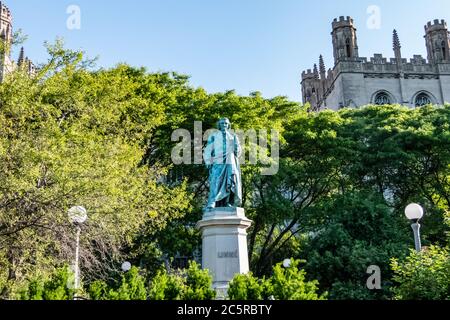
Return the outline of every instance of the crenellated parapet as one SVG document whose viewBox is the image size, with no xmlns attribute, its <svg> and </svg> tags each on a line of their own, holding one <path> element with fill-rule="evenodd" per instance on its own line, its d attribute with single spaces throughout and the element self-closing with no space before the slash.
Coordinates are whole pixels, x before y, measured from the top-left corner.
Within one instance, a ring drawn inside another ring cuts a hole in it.
<svg viewBox="0 0 450 320">
<path fill-rule="evenodd" d="M 12 14 L 9 8 L 1 1 L 0 2 L 0 17 L 2 21 L 8 22 L 12 24 Z"/>
<path fill-rule="evenodd" d="M 354 27 L 354 20 L 350 16 L 344 17 L 345 16 L 340 16 L 339 19 L 335 18 L 332 23 L 332 27 L 334 31 L 334 29 L 350 27 Z"/>
<path fill-rule="evenodd" d="M 3 2 L 0 1 L 0 36 L 3 41 L 7 41 L 10 44 L 12 40 L 12 16 L 11 12 L 8 7 L 5 6 Z"/>
<path fill-rule="evenodd" d="M 428 33 L 437 31 L 446 30 L 448 29 L 447 22 L 444 20 L 435 19 L 432 23 L 431 21 L 426 24 L 424 28 L 425 28 L 425 32 Z"/>
<path fill-rule="evenodd" d="M 447 23 L 443 20 L 439 20 L 437 19 L 432 22 L 428 22 L 425 26 L 425 38 L 428 56 L 428 60 L 433 63 L 450 63 L 450 35 L 448 30 Z"/>
<path fill-rule="evenodd" d="M 421 55 L 416 55 L 408 61 L 409 60 L 402 58 L 400 61 L 396 58 L 392 58 L 388 59 L 382 56 L 382 54 L 376 54 L 368 60 L 365 58 L 361 58 L 361 72 L 396 72 L 400 64 L 402 68 L 402 71 L 407 72 L 418 73 L 429 72 L 433 72 L 437 69 L 432 63 L 428 63 Z"/>
<path fill-rule="evenodd" d="M 342 92 L 349 89 L 343 88 L 342 85 L 355 87 L 359 85 L 351 79 L 365 79 L 376 78 L 371 84 L 377 83 L 378 79 L 401 79 L 438 80 L 442 77 L 450 77 L 450 34 L 445 20 L 435 20 L 425 25 L 425 38 L 428 57 L 424 58 L 420 55 L 414 55 L 410 60 L 402 57 L 402 47 L 398 30 L 393 30 L 392 46 L 395 57 L 389 58 L 385 57 L 381 54 L 375 54 L 371 57 L 359 57 L 357 35 L 354 20 L 350 17 L 342 16 L 333 20 L 332 29 L 333 54 L 335 63 L 333 68 L 325 71 L 322 55 L 319 60 L 320 72 L 316 71 L 318 67 L 302 72 L 302 89 L 304 102 L 310 102 L 314 109 L 319 109 L 326 106 L 328 97 L 335 89 L 342 91 L 331 99 L 335 105 L 336 99 L 343 99 L 342 104 L 347 106 L 347 94 Z M 346 74 L 346 82 L 338 82 L 339 76 Z M 403 88 L 407 84 L 403 82 L 399 85 Z"/>
<path fill-rule="evenodd" d="M 302 80 L 315 80 L 316 78 L 316 76 L 312 70 L 313 69 L 307 69 L 307 70 L 302 72 Z"/>
</svg>

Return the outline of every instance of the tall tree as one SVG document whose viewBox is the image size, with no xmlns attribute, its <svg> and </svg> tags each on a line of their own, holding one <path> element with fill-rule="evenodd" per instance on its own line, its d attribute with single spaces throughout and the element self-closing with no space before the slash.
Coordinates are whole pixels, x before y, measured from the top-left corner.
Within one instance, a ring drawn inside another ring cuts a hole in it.
<svg viewBox="0 0 450 320">
<path fill-rule="evenodd" d="M 125 247 L 141 232 L 151 233 L 164 228 L 168 221 L 181 215 L 189 204 L 183 184 L 172 188 L 160 183 L 165 168 L 157 164 L 150 167 L 141 165 L 145 150 L 145 141 L 163 121 L 165 104 L 157 97 L 169 98 L 170 94 L 161 90 L 162 85 L 153 84 L 165 78 L 170 82 L 170 77 L 159 75 L 145 75 L 144 71 L 122 66 L 106 71 L 89 72 L 81 53 L 64 50 L 60 42 L 48 47 L 51 58 L 36 77 L 31 78 L 19 71 L 11 75 L 0 87 L 0 216 L 0 290 L 4 298 L 24 280 L 40 272 L 50 272 L 59 265 L 73 260 L 75 232 L 67 217 L 67 210 L 73 205 L 83 205 L 88 209 L 89 219 L 82 227 L 81 240 L 81 264 L 87 277 L 102 277 L 115 270 Z M 149 90 L 141 94 L 142 85 Z"/>
</svg>

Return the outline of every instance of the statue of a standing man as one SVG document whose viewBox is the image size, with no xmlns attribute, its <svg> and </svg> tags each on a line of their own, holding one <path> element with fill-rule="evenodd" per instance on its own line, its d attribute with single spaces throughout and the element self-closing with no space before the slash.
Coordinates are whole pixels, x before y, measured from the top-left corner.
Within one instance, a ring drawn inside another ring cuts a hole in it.
<svg viewBox="0 0 450 320">
<path fill-rule="evenodd" d="M 238 137 L 231 130 L 231 124 L 229 120 L 225 118 L 218 121 L 218 128 L 220 131 L 213 132 L 208 138 L 207 146 L 204 151 L 204 158 L 206 165 L 209 170 L 209 174 L 210 192 L 206 211 L 210 211 L 219 207 L 239 207 L 242 202 L 242 191 L 241 174 L 239 160 L 241 150 Z"/>
</svg>

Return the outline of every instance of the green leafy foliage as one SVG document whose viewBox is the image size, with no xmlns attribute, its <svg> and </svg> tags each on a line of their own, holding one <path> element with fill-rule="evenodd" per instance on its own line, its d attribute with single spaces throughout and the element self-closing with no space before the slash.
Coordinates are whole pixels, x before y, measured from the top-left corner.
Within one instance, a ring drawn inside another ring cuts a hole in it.
<svg viewBox="0 0 450 320">
<path fill-rule="evenodd" d="M 309 299 L 314 286 L 307 281 L 317 279 L 319 292 L 329 292 L 330 299 L 388 299 L 393 297 L 393 271 L 388 267 L 391 257 L 403 261 L 411 244 L 411 232 L 402 212 L 409 202 L 420 202 L 426 209 L 423 225 L 423 244 L 443 247 L 447 246 L 449 226 L 446 222 L 450 208 L 450 106 L 429 106 L 412 109 L 400 106 L 377 106 L 310 113 L 307 107 L 280 97 L 267 99 L 257 92 L 243 97 L 232 91 L 210 94 L 201 88 L 192 87 L 187 76 L 171 73 L 149 73 L 144 69 L 121 64 L 113 68 L 96 70 L 82 52 L 64 49 L 62 41 L 46 45 L 50 60 L 42 65 L 35 77 L 30 77 L 20 70 L 10 74 L 0 86 L 0 283 L 0 298 L 13 298 L 24 285 L 30 285 L 30 297 L 46 299 L 44 280 L 29 283 L 28 279 L 48 279 L 55 274 L 55 267 L 73 259 L 75 230 L 67 219 L 67 210 L 74 205 L 82 205 L 88 209 L 89 219 L 82 227 L 80 247 L 80 265 L 91 296 L 96 299 L 141 299 L 148 295 L 152 299 L 212 299 L 213 292 L 208 291 L 208 276 L 191 265 L 187 273 L 177 276 L 158 271 L 161 263 L 179 255 L 191 257 L 202 241 L 195 225 L 200 218 L 208 191 L 206 169 L 201 165 L 172 165 L 171 152 L 177 142 L 170 141 L 174 129 L 185 128 L 194 136 L 194 121 L 202 121 L 203 131 L 214 127 L 218 118 L 229 117 L 234 129 L 279 130 L 281 142 L 279 173 L 274 176 L 261 175 L 262 164 L 243 166 L 244 204 L 247 216 L 254 221 L 248 237 L 251 269 L 257 278 L 250 275 L 237 277 L 231 290 L 233 296 L 251 299 L 266 299 L 271 289 L 279 299 Z M 273 265 L 289 256 L 306 258 L 305 273 L 287 274 L 273 270 Z M 131 278 L 109 283 L 117 274 L 116 267 L 125 257 L 143 268 Z M 379 265 L 382 270 L 383 290 L 370 291 L 365 287 L 368 265 Z M 154 279 L 146 294 L 141 277 Z M 295 292 L 289 286 L 296 278 L 303 291 Z M 54 289 L 56 299 L 71 295 Z"/>
<path fill-rule="evenodd" d="M 214 290 L 212 290 L 212 279 L 210 274 L 208 270 L 201 270 L 198 264 L 194 262 L 190 262 L 189 267 L 186 271 L 186 281 L 185 290 L 183 296 L 184 300 L 210 300 L 214 299 L 216 294 Z"/>
<path fill-rule="evenodd" d="M 190 262 L 188 270 L 181 271 L 177 274 L 169 274 L 165 271 L 160 271 L 152 281 L 150 287 L 150 300 L 201 300 L 211 300 L 215 298 L 216 294 L 212 287 L 212 279 L 208 270 L 201 270 L 196 262 Z"/>
<path fill-rule="evenodd" d="M 304 270 L 299 269 L 300 260 L 292 260 L 289 268 L 285 268 L 281 262 L 273 267 L 273 275 L 269 278 L 256 279 L 252 274 L 244 275 L 237 275 L 230 284 L 228 295 L 231 300 L 260 300 L 272 298 L 278 300 L 322 300 L 326 299 L 326 294 L 322 295 L 318 294 L 318 281 L 308 281 Z"/>
<path fill-rule="evenodd" d="M 67 217 L 67 210 L 74 205 L 81 205 L 87 208 L 89 217 L 81 232 L 80 255 L 86 280 L 92 280 L 100 274 L 107 279 L 109 270 L 126 254 L 122 251 L 133 244 L 138 235 L 145 233 L 149 236 L 164 228 L 171 220 L 182 217 L 189 208 L 189 198 L 184 185 L 168 186 L 160 182 L 167 169 L 156 162 L 152 167 L 142 166 L 146 146 L 156 127 L 162 125 L 166 106 L 161 100 L 171 95 L 163 88 L 173 80 L 170 75 L 148 75 L 144 70 L 121 66 L 105 71 L 89 72 L 81 53 L 63 49 L 60 42 L 48 47 L 50 59 L 37 76 L 31 78 L 19 71 L 0 84 L 0 196 L 0 260 L 2 264 L 0 271 L 0 296 L 6 298 L 14 293 L 26 279 L 38 274 L 49 275 L 55 270 L 53 266 L 73 259 L 75 232 Z"/>
<path fill-rule="evenodd" d="M 264 294 L 268 291 L 266 287 L 268 283 L 265 279 L 259 279 L 255 277 L 250 273 L 248 274 L 240 274 L 235 276 L 231 282 L 228 291 L 228 297 L 232 300 L 243 300 L 241 301 L 250 300 L 256 301 L 259 300 L 264 300 Z"/>
<path fill-rule="evenodd" d="M 254 196 L 246 208 L 255 223 L 249 235 L 252 270 L 259 276 L 270 274 L 272 264 L 289 256 L 307 258 L 306 269 L 310 278 L 319 280 L 321 291 L 328 291 L 330 299 L 390 299 L 393 273 L 388 266 L 392 257 L 401 258 L 408 254 L 408 246 L 412 245 L 411 231 L 404 216 L 404 207 L 411 202 L 421 203 L 428 212 L 423 220 L 422 237 L 425 245 L 446 243 L 447 226 L 444 222 L 445 214 L 449 209 L 450 117 L 449 106 L 411 109 L 399 106 L 369 106 L 358 109 L 348 109 L 315 113 L 300 112 L 297 118 L 286 124 L 281 154 L 280 173 L 274 177 L 264 177 L 256 176 L 252 179 Z M 382 290 L 368 290 L 366 286 L 367 275 L 366 270 L 370 265 L 378 265 L 382 270 Z"/>
<path fill-rule="evenodd" d="M 332 198 L 321 210 L 323 216 L 316 215 L 321 223 L 316 232 L 311 235 L 305 248 L 307 261 L 306 270 L 320 282 L 322 290 L 328 290 L 331 299 L 386 299 L 390 297 L 390 290 L 392 273 L 389 267 L 390 257 L 401 257 L 408 249 L 407 225 L 402 223 L 404 218 L 394 214 L 390 208 L 377 195 L 365 193 L 348 193 L 344 195 Z M 382 290 L 367 290 L 366 281 L 369 276 L 366 272 L 370 265 L 376 265 L 381 268 L 382 280 Z"/>
<path fill-rule="evenodd" d="M 396 284 L 393 290 L 395 299 L 400 300 L 450 300 L 450 255 L 448 250 L 434 246 L 432 246 L 419 253 L 412 251 L 408 257 L 404 260 L 392 259 L 391 267 L 395 274 L 393 278 Z"/>
<path fill-rule="evenodd" d="M 149 291 L 150 300 L 167 300 L 171 301 L 178 300 L 182 300 L 184 289 L 184 279 L 180 276 L 167 274 L 167 272 L 160 271 L 152 280 Z"/>
<path fill-rule="evenodd" d="M 88 293 L 92 300 L 119 300 L 123 301 L 130 300 L 147 300 L 147 290 L 145 280 L 145 278 L 139 274 L 139 268 L 133 267 L 121 277 L 121 281 L 116 285 L 110 288 L 105 282 L 97 280 L 93 282 L 89 287 Z"/>
<path fill-rule="evenodd" d="M 27 284 L 26 288 L 21 290 L 20 295 L 20 300 L 73 300 L 76 292 L 73 287 L 74 283 L 74 276 L 68 267 L 63 267 L 56 270 L 49 279 L 45 280 L 42 278 L 36 278 L 32 280 Z"/>
<path fill-rule="evenodd" d="M 269 281 L 270 281 L 271 291 L 276 300 L 324 300 L 327 294 L 321 295 L 318 294 L 318 286 L 319 282 L 315 280 L 313 281 L 307 281 L 305 270 L 300 270 L 299 268 L 300 260 L 292 260 L 290 268 L 284 268 L 282 263 L 275 265 L 272 276 Z"/>
</svg>

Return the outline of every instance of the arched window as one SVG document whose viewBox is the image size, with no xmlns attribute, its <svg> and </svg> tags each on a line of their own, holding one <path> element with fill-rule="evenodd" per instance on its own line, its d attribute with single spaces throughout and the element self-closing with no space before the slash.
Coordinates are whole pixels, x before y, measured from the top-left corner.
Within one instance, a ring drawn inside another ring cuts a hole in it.
<svg viewBox="0 0 450 320">
<path fill-rule="evenodd" d="M 416 98 L 415 103 L 416 107 L 419 107 L 427 105 L 432 104 L 432 101 L 428 94 L 424 93 L 420 93 Z"/>
<path fill-rule="evenodd" d="M 347 57 L 350 58 L 352 56 L 351 51 L 350 39 L 347 38 L 346 41 L 346 47 Z"/>
<path fill-rule="evenodd" d="M 443 60 L 447 60 L 448 59 L 447 56 L 447 51 L 445 41 L 442 41 L 441 47 Z"/>
<path fill-rule="evenodd" d="M 374 103 L 377 105 L 387 105 L 392 103 L 391 99 L 387 93 L 385 92 L 380 92 L 375 96 Z"/>
</svg>

